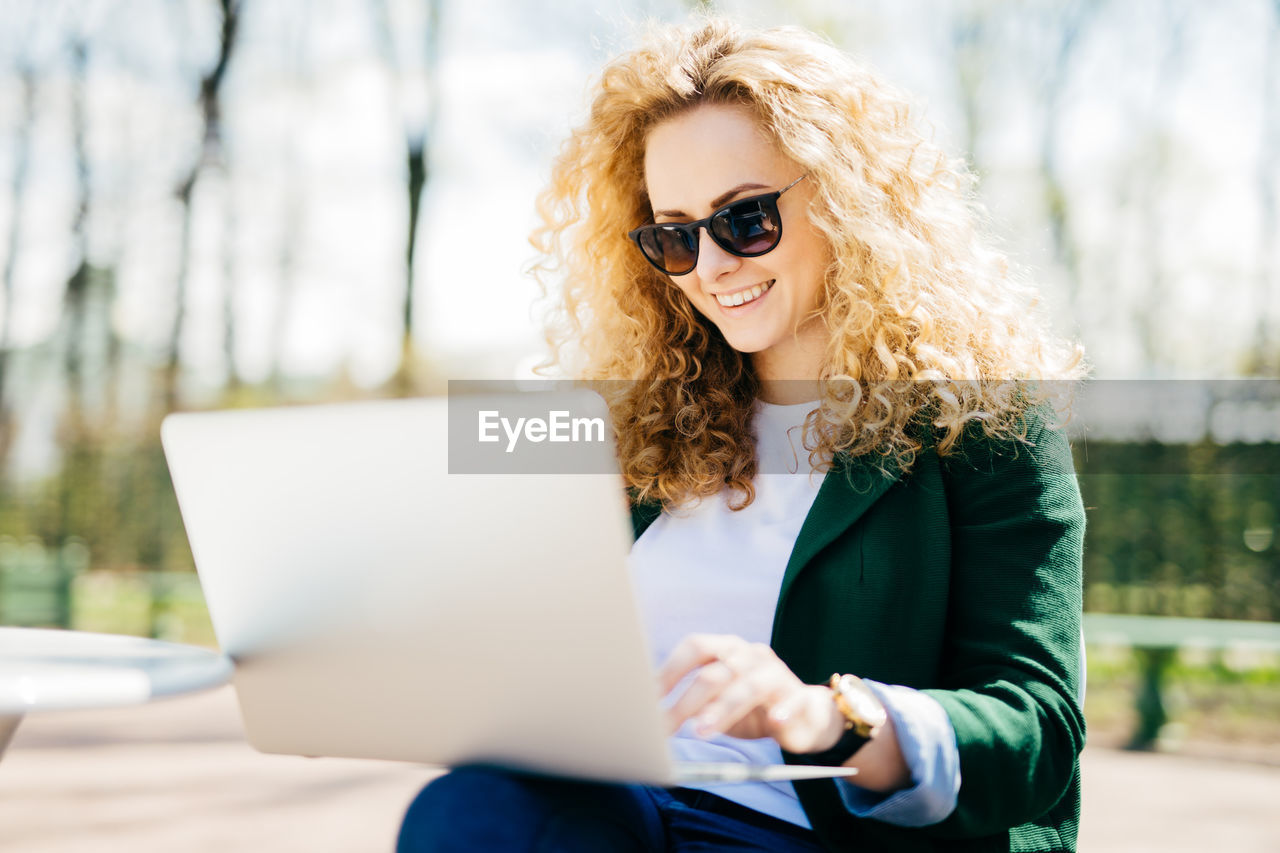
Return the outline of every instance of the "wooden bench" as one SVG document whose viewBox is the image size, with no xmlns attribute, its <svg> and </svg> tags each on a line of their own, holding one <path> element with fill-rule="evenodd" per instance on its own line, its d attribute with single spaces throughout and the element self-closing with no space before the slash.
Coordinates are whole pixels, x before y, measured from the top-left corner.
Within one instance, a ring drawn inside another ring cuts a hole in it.
<svg viewBox="0 0 1280 853">
<path fill-rule="evenodd" d="M 1085 641 L 1091 645 L 1124 645 L 1132 649 L 1138 660 L 1141 677 L 1135 699 L 1138 721 L 1130 746 L 1136 749 L 1149 749 L 1155 744 L 1161 728 L 1168 720 L 1163 698 L 1165 676 L 1179 649 L 1196 647 L 1217 651 L 1241 647 L 1280 652 L 1280 623 L 1251 621 L 1085 613 L 1084 618 Z"/>
</svg>

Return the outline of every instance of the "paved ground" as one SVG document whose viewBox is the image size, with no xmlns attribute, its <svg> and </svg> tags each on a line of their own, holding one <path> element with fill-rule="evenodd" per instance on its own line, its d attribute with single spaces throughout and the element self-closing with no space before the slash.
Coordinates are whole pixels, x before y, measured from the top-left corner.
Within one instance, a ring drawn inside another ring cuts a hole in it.
<svg viewBox="0 0 1280 853">
<path fill-rule="evenodd" d="M 205 851 L 390 851 L 401 811 L 430 774 L 419 768 L 391 763 L 260 755 L 245 745 L 230 687 L 209 693 L 131 709 L 38 715 L 24 721 L 0 765 L 0 852 L 9 853 L 201 853 Z M 1247 763 L 1089 748 L 1084 759 L 1085 810 L 1080 849 L 1085 853 L 1140 853 L 1144 851 L 1280 851 L 1280 768 Z"/>
</svg>

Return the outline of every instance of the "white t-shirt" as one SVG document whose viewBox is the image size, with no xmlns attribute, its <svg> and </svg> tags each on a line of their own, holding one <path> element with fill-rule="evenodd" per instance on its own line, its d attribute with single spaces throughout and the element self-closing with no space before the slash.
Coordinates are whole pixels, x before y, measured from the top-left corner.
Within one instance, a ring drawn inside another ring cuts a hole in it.
<svg viewBox="0 0 1280 853">
<path fill-rule="evenodd" d="M 737 635 L 751 642 L 769 643 L 782 577 L 799 531 L 821 485 L 823 474 L 812 471 L 803 442 L 803 420 L 817 403 L 782 406 L 758 402 L 754 420 L 759 474 L 754 480 L 755 500 L 737 513 L 729 509 L 727 491 L 680 510 L 662 513 L 636 542 L 631 552 L 630 568 L 656 665 L 664 662 L 676 644 L 689 633 L 720 633 Z M 677 759 L 696 761 L 735 761 L 760 764 L 783 763 L 780 748 L 773 739 L 745 740 L 719 735 L 706 739 L 695 736 L 690 722 L 672 737 L 673 753 Z M 805 827 L 810 825 L 790 782 L 751 784 L 704 784 L 698 786 L 759 811 Z"/>
</svg>

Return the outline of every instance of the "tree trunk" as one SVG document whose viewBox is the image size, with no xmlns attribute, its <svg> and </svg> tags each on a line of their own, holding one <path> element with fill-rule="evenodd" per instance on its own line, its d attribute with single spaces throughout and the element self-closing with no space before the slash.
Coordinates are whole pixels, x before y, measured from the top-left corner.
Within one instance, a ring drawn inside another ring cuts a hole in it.
<svg viewBox="0 0 1280 853">
<path fill-rule="evenodd" d="M 10 366 L 9 358 L 13 347 L 13 315 L 16 305 L 15 295 L 17 262 L 21 249 L 22 233 L 29 168 L 31 132 L 36 116 L 37 83 L 34 68 L 24 64 L 19 74 L 22 83 L 23 99 L 22 115 L 14 145 L 14 170 L 11 183 L 11 220 L 9 226 L 5 263 L 0 284 L 0 371 L 0 478 L 4 469 L 12 439 L 13 409 L 9 401 L 10 391 L 7 383 Z"/>
<path fill-rule="evenodd" d="M 202 77 L 198 99 L 203 118 L 203 131 L 199 154 L 176 191 L 182 210 L 182 231 L 179 264 L 175 281 L 175 304 L 169 331 L 161 383 L 161 411 L 170 411 L 178 407 L 181 352 L 186 316 L 185 308 L 192 252 L 192 208 L 196 188 L 203 169 L 208 163 L 221 162 L 222 155 L 220 90 L 234 47 L 239 24 L 240 0 L 219 0 L 221 22 L 218 58 L 213 68 Z"/>
<path fill-rule="evenodd" d="M 400 323 L 401 350 L 400 363 L 391 383 L 393 392 L 399 395 L 410 395 L 417 391 L 415 336 L 415 270 L 418 265 L 416 238 L 422 199 L 430 180 L 430 153 L 439 112 L 438 60 L 441 5 L 440 0 L 426 0 L 423 65 L 427 91 L 424 95 L 427 105 L 425 118 L 414 120 L 405 117 L 406 186 L 408 205 L 408 215 L 406 241 L 404 295 L 401 302 Z M 386 0 L 380 0 L 374 5 L 375 25 L 382 51 L 395 79 L 395 102 L 401 105 L 402 115 L 417 112 L 405 109 L 402 102 L 405 96 L 401 84 L 405 62 L 398 57 L 392 34 L 391 14 Z"/>
<path fill-rule="evenodd" d="M 91 278 L 91 271 L 88 250 L 88 228 L 91 203 L 90 171 L 86 140 L 86 114 L 85 110 L 87 51 L 85 41 L 78 39 L 72 46 L 71 117 L 73 152 L 76 178 L 77 202 L 71 230 L 75 256 L 75 268 L 66 283 L 63 300 L 63 370 L 66 386 L 67 407 L 64 428 L 67 443 L 73 445 L 83 440 L 86 429 L 84 406 L 84 351 L 88 294 Z"/>
</svg>

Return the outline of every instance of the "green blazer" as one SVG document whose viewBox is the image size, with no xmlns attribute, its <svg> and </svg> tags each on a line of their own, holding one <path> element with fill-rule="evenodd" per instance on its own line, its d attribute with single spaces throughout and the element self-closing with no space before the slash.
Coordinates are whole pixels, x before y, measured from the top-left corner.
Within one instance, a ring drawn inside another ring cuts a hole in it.
<svg viewBox="0 0 1280 853">
<path fill-rule="evenodd" d="M 1081 669 L 1082 552 L 1085 521 L 1068 444 L 1062 434 L 1031 418 L 1027 441 L 997 443 L 970 434 L 960 452 L 941 457 L 926 448 L 905 477 L 880 469 L 863 458 L 840 458 L 825 478 L 791 553 L 776 606 L 771 646 L 805 683 L 824 683 L 833 672 L 847 672 L 923 690 L 942 704 L 956 732 L 962 778 L 956 810 L 940 824 L 909 829 L 851 815 L 830 780 L 798 782 L 794 786 L 816 832 L 828 848 L 839 851 L 1074 851 L 1080 804 L 1078 756 L 1086 735 L 1079 704 Z M 662 511 L 656 504 L 636 504 L 631 512 L 637 538 Z M 788 763 L 804 763 L 804 756 L 785 754 Z"/>
</svg>

